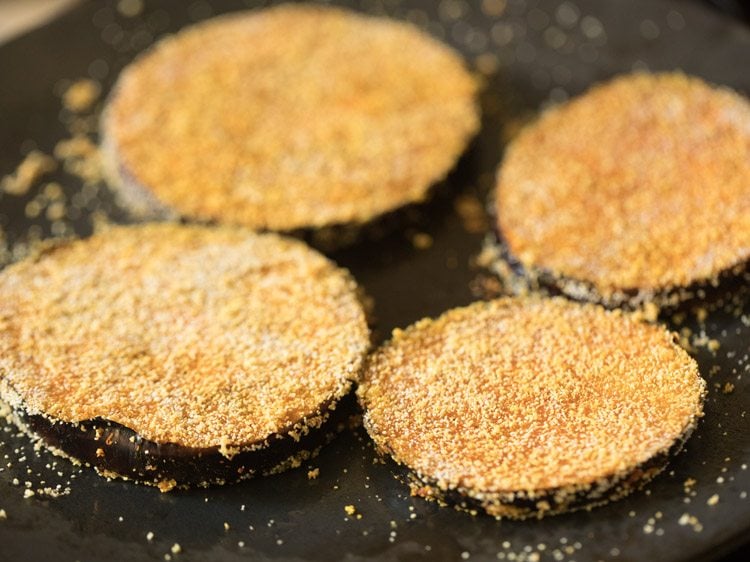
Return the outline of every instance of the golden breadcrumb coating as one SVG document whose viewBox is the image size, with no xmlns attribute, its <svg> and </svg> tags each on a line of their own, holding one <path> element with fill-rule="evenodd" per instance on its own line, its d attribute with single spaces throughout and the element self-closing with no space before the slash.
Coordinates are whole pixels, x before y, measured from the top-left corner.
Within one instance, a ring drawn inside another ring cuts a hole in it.
<svg viewBox="0 0 750 562">
<path fill-rule="evenodd" d="M 605 299 L 617 291 L 657 293 L 715 279 L 719 273 L 746 263 L 750 256 L 750 102 L 728 89 L 712 87 L 699 79 L 677 73 L 628 75 L 603 84 L 565 105 L 549 111 L 520 134 L 510 146 L 498 174 L 496 204 L 499 231 L 511 254 L 530 270 L 544 271 L 590 284 Z"/>
<path fill-rule="evenodd" d="M 358 394 L 365 409 L 364 424 L 379 447 L 415 472 L 421 480 L 443 491 L 457 490 L 479 502 L 490 514 L 525 517 L 532 512 L 559 511 L 575 494 L 597 486 L 597 501 L 606 500 L 606 487 L 652 475 L 637 469 L 687 436 L 701 415 L 705 384 L 693 359 L 674 343 L 674 336 L 662 327 L 641 323 L 619 312 L 559 299 L 505 298 L 451 310 L 436 319 L 425 319 L 401 331 L 371 356 Z M 538 505 L 525 510 L 513 507 L 518 498 L 535 499 L 554 497 L 558 505 Z M 417 490 L 420 495 L 439 496 L 431 490 Z"/>
<path fill-rule="evenodd" d="M 480 124 L 475 99 L 477 83 L 456 53 L 410 25 L 329 7 L 292 5 L 228 15 L 196 25 L 160 42 L 123 72 L 113 92 L 102 122 L 104 150 L 113 181 L 131 204 L 162 213 L 173 211 L 186 216 L 276 230 L 362 222 L 404 205 L 424 200 L 430 186 L 446 176 Z"/>
<path fill-rule="evenodd" d="M 0 397 L 31 414 L 39 413 L 70 424 L 99 417 L 127 426 L 144 439 L 196 448 L 219 447 L 222 452 L 261 442 L 279 432 L 303 425 L 346 393 L 359 373 L 369 345 L 369 332 L 351 275 L 302 243 L 272 234 L 260 235 L 238 228 L 211 228 L 162 224 L 114 228 L 88 239 L 58 246 L 6 269 L 0 275 Z"/>
</svg>

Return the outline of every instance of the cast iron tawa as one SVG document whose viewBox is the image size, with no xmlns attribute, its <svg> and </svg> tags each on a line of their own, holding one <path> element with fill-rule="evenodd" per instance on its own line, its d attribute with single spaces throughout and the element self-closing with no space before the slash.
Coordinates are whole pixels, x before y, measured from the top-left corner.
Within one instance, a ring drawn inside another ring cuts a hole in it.
<svg viewBox="0 0 750 562">
<path fill-rule="evenodd" d="M 168 493 L 122 481 L 110 481 L 39 449 L 3 421 L 0 427 L 0 561 L 188 560 L 577 560 L 715 560 L 741 547 L 750 531 L 750 417 L 746 413 L 750 406 L 750 300 L 747 279 L 740 278 L 705 296 L 716 308 L 699 327 L 694 310 L 686 307 L 684 324 L 694 330 L 693 344 L 715 339 L 718 345 L 697 345 L 693 352 L 710 387 L 704 419 L 684 451 L 646 488 L 623 500 L 591 511 L 520 522 L 468 515 L 409 496 L 407 487 L 394 477 L 404 474 L 392 461 L 379 461 L 363 429 L 345 430 L 307 466 L 283 474 L 230 486 Z M 374 296 L 377 339 L 387 337 L 391 329 L 478 299 L 481 273 L 472 263 L 482 246 L 485 226 L 468 203 L 485 200 L 505 143 L 515 129 L 542 107 L 583 91 L 592 83 L 632 69 L 681 70 L 750 94 L 750 29 L 691 2 L 640 0 L 602 2 L 595 0 L 496 0 L 472 1 L 364 0 L 350 3 L 355 9 L 412 21 L 461 50 L 470 64 L 486 73 L 483 131 L 430 203 L 406 214 L 400 228 L 331 254 Z M 59 140 L 69 137 L 70 115 L 61 109 L 60 92 L 72 81 L 90 76 L 101 82 L 105 95 L 122 67 L 157 38 L 212 14 L 262 5 L 254 1 L 153 1 L 133 17 L 131 2 L 86 2 L 47 26 L 0 48 L 0 177 L 13 171 L 25 153 L 37 149 L 50 154 Z M 75 208 L 62 218 L 33 213 L 39 185 L 22 196 L 0 195 L 1 245 L 20 246 L 31 237 L 90 233 L 97 216 L 124 223 L 133 219 L 115 205 L 104 186 L 83 186 L 80 177 L 61 168 L 38 183 L 58 182 Z"/>
</svg>

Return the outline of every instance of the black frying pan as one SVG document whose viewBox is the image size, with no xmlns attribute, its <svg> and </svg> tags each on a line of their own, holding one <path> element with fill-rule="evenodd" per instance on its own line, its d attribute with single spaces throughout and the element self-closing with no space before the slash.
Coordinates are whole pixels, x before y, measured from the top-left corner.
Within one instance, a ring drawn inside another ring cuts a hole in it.
<svg viewBox="0 0 750 562">
<path fill-rule="evenodd" d="M 457 512 L 409 496 L 406 488 L 393 477 L 401 472 L 392 462 L 378 463 L 364 431 L 345 432 L 309 465 L 321 469 L 318 479 L 309 479 L 305 468 L 235 486 L 161 494 L 154 489 L 105 479 L 34 448 L 10 426 L 0 430 L 0 507 L 8 516 L 0 522 L 0 561 L 72 560 L 163 560 L 176 542 L 181 546 L 175 560 L 330 560 L 337 559 L 464 560 L 537 560 L 714 560 L 742 546 L 750 529 L 750 470 L 750 389 L 749 326 L 721 310 L 708 316 L 707 331 L 722 344 L 715 356 L 703 347 L 695 353 L 710 387 L 705 419 L 680 456 L 644 490 L 616 503 L 590 511 L 526 522 L 501 521 Z M 480 54 L 494 54 L 500 70 L 489 78 L 483 99 L 484 129 L 435 200 L 414 214 L 403 229 L 377 241 L 366 241 L 332 256 L 350 269 L 375 299 L 379 338 L 418 319 L 473 300 L 478 272 L 469 263 L 481 248 L 482 234 L 467 231 L 453 206 L 459 193 L 485 197 L 503 150 L 503 129 L 537 111 L 544 103 L 582 92 L 592 83 L 635 68 L 680 69 L 750 94 L 750 30 L 692 1 L 509 0 L 502 18 L 491 17 L 482 11 L 483 2 L 364 0 L 351 3 L 363 11 L 420 19 L 426 14 L 427 28 L 461 50 L 472 64 Z M 121 67 L 153 39 L 211 14 L 263 4 L 230 0 L 212 2 L 152 1 L 137 19 L 118 17 L 113 2 L 86 2 L 53 23 L 0 48 L 0 176 L 13 170 L 23 153 L 35 147 L 47 152 L 68 133 L 60 118 L 59 91 L 65 81 L 94 74 L 108 90 Z M 0 197 L 0 221 L 11 241 L 22 240 L 31 229 L 48 236 L 51 228 L 46 219 L 26 219 L 24 210 L 28 197 Z M 90 213 L 100 211 L 119 221 L 129 220 L 102 188 L 81 217 L 72 222 L 80 236 L 91 231 Z M 25 481 L 35 489 L 60 485 L 71 493 L 57 497 L 40 494 L 24 499 Z M 740 295 L 747 315 L 746 282 L 734 282 L 711 297 L 714 301 L 728 294 Z M 70 196 L 81 189 L 80 179 L 60 171 L 54 177 Z M 409 238 L 416 231 L 428 233 L 435 241 L 428 250 L 415 249 Z M 570 44 L 561 51 L 551 47 L 550 24 L 562 30 Z M 354 505 L 363 518 L 346 517 L 345 505 Z M 731 394 L 721 392 L 727 382 L 735 385 Z M 684 483 L 691 478 L 697 482 L 686 492 Z M 715 493 L 720 499 L 714 506 L 706 504 Z"/>
</svg>

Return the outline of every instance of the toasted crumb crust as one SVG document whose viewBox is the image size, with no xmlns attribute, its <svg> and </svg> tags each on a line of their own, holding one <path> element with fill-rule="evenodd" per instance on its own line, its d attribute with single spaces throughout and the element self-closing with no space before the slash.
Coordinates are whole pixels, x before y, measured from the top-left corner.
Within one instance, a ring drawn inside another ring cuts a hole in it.
<svg viewBox="0 0 750 562">
<path fill-rule="evenodd" d="M 361 224 L 399 207 L 424 200 L 430 187 L 446 175 L 478 128 L 477 83 L 456 53 L 410 25 L 390 20 L 363 16 L 334 7 L 290 5 L 233 14 L 200 23 L 162 41 L 124 70 L 111 95 L 101 125 L 107 172 L 127 203 L 150 216 L 174 215 L 244 225 L 257 229 L 288 230 L 352 223 Z"/>
<path fill-rule="evenodd" d="M 614 305 L 629 301 L 679 300 L 683 289 L 698 284 L 712 284 L 722 273 L 741 270 L 750 258 L 750 102 L 728 89 L 713 87 L 696 78 L 677 73 L 628 75 L 601 85 L 565 105 L 549 111 L 512 141 L 499 171 L 494 205 L 499 233 L 510 255 L 531 275 L 556 280 L 566 294 Z"/>
<path fill-rule="evenodd" d="M 145 440 L 189 448 L 217 448 L 228 459 L 238 452 L 261 449 L 274 434 L 299 434 L 324 422 L 320 415 L 347 393 L 361 369 L 369 344 L 369 332 L 354 282 L 348 273 L 299 242 L 271 234 L 258 235 L 243 229 L 157 224 L 133 227 L 117 227 L 88 239 L 54 247 L 0 272 L 0 398 L 26 414 L 74 424 L 100 419 L 126 427 Z"/>
<path fill-rule="evenodd" d="M 556 515 L 581 509 L 591 509 L 622 498 L 645 485 L 666 468 L 670 458 L 679 453 L 697 425 L 697 417 L 695 422 L 686 428 L 683 434 L 677 438 L 669 450 L 659 452 L 645 462 L 637 466 L 583 485 L 569 485 L 547 490 L 508 492 L 495 493 L 491 492 L 478 492 L 460 487 L 453 488 L 428 476 L 412 471 L 408 472 L 406 479 L 412 495 L 417 496 L 475 514 L 481 510 L 497 518 L 519 519 L 540 518 L 549 515 Z"/>
<path fill-rule="evenodd" d="M 520 518 L 548 514 L 597 505 L 624 495 L 655 475 L 691 433 L 702 413 L 705 384 L 693 359 L 675 343 L 674 335 L 659 326 L 642 323 L 620 312 L 561 299 L 505 298 L 448 311 L 437 319 L 424 319 L 395 335 L 371 356 L 357 395 L 365 409 L 364 424 L 379 449 L 407 467 L 413 476 L 412 490 L 416 494 L 498 516 Z"/>
</svg>

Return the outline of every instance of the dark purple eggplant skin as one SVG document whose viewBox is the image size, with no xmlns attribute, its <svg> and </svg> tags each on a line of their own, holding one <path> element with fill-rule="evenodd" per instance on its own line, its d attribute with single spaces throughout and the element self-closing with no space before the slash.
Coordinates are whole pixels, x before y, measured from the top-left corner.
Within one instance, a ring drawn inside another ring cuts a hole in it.
<svg viewBox="0 0 750 562">
<path fill-rule="evenodd" d="M 320 427 L 311 429 L 297 441 L 286 432 L 274 434 L 251 450 L 243 450 L 230 457 L 221 454 L 219 446 L 207 448 L 192 448 L 173 443 L 158 443 L 144 438 L 131 429 L 109 420 L 99 418 L 73 423 L 56 420 L 40 414 L 30 414 L 21 407 L 12 410 L 21 427 L 46 446 L 96 470 L 106 476 L 117 476 L 147 484 L 158 485 L 173 481 L 173 485 L 182 488 L 230 483 L 273 472 L 305 451 L 312 453 L 331 441 L 342 428 L 351 412 L 351 399 L 346 396 L 334 410 L 322 408 L 328 415 Z"/>
</svg>

